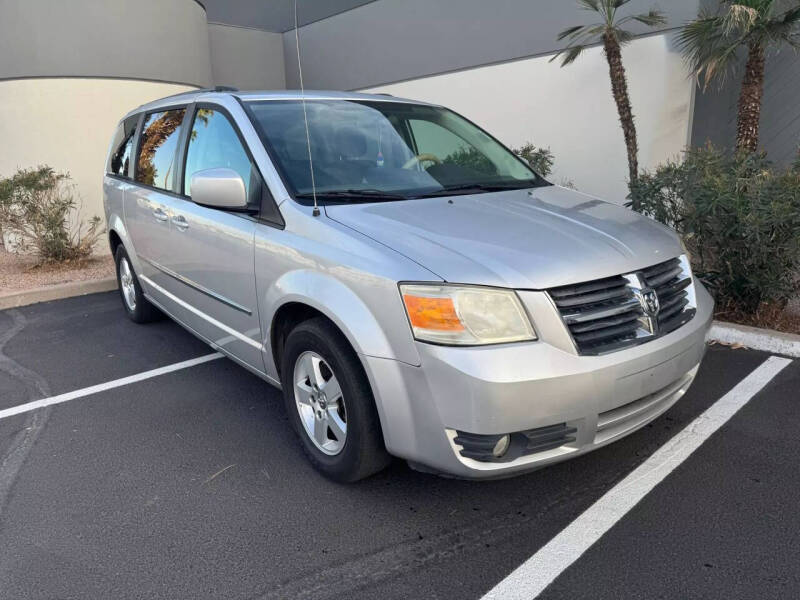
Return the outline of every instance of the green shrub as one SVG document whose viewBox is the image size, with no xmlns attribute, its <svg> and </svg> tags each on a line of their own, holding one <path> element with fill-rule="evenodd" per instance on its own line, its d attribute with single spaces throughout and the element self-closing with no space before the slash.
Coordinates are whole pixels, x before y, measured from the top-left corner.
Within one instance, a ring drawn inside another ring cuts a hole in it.
<svg viewBox="0 0 800 600">
<path fill-rule="evenodd" d="M 0 229 L 12 238 L 16 251 L 34 251 L 42 262 L 56 262 L 84 259 L 91 255 L 94 245 L 103 234 L 100 217 L 95 216 L 87 223 L 77 218 L 77 206 L 68 173 L 56 173 L 48 165 L 35 168 L 18 170 L 13 176 L 0 180 Z"/>
<path fill-rule="evenodd" d="M 752 315 L 765 303 L 783 305 L 798 292 L 797 277 L 800 266 L 800 169 L 776 169 L 762 153 L 739 153 L 733 155 L 710 146 L 686 151 L 683 162 L 670 161 L 651 172 L 646 172 L 631 186 L 630 207 L 674 228 L 681 234 L 690 252 L 696 275 L 714 291 L 720 308 Z"/>
<path fill-rule="evenodd" d="M 526 160 L 537 173 L 543 177 L 546 177 L 551 174 L 555 159 L 549 148 L 541 148 L 534 146 L 531 142 L 527 142 L 520 148 L 511 150 L 516 154 Z"/>
</svg>

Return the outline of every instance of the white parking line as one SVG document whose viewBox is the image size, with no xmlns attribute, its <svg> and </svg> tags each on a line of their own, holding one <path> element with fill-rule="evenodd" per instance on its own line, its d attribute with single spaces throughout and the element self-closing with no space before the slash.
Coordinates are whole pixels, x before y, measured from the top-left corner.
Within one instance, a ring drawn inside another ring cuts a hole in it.
<svg viewBox="0 0 800 600">
<path fill-rule="evenodd" d="M 0 419 L 2 419 L 48 406 L 65 402 L 97 393 L 173 372 L 218 359 L 224 356 L 220 353 L 213 353 L 207 355 L 161 367 L 129 376 L 47 398 L 42 399 L 0 410 Z"/>
<path fill-rule="evenodd" d="M 542 591 L 596 542 L 659 483 L 687 458 L 784 368 L 793 361 L 773 356 L 768 359 L 657 451 L 519 567 L 485 595 L 482 599 L 531 600 L 539 596 Z"/>
</svg>

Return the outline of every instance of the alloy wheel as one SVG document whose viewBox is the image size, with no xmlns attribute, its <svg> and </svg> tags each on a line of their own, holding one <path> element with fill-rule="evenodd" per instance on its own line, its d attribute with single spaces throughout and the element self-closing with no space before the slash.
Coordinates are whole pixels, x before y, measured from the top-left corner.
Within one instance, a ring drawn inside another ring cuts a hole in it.
<svg viewBox="0 0 800 600">
<path fill-rule="evenodd" d="M 339 454 L 344 447 L 347 434 L 347 416 L 342 392 L 339 382 L 328 363 L 317 352 L 307 351 L 298 356 L 294 369 L 294 391 L 295 403 L 302 423 L 308 437 L 320 451 L 331 456 Z"/>
</svg>

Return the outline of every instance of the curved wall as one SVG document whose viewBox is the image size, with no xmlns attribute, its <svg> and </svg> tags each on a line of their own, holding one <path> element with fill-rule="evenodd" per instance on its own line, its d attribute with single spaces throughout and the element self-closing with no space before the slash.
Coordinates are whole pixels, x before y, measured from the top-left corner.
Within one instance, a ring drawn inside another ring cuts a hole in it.
<svg viewBox="0 0 800 600">
<path fill-rule="evenodd" d="M 126 112 L 146 102 L 168 95 L 194 89 L 190 86 L 130 80 L 63 78 L 0 80 L 0 178 L 10 176 L 17 169 L 47 164 L 57 171 L 69 171 L 80 199 L 81 215 L 85 220 L 94 215 L 103 217 L 102 184 L 107 151 L 117 123 Z M 97 248 L 97 252 L 107 252 L 107 247 L 101 244 Z"/>
<path fill-rule="evenodd" d="M 152 80 L 207 87 L 212 81 L 208 31 L 205 10 L 195 0 L 147 0 L 104 2 L 93 0 L 54 1 L 50 0 L 0 1 L 0 79 L 40 77 L 99 77 Z"/>
</svg>

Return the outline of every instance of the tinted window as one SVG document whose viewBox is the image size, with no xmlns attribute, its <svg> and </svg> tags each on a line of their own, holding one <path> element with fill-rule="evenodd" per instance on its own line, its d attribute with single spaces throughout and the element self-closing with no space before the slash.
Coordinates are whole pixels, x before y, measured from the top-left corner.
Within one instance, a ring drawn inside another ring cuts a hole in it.
<svg viewBox="0 0 800 600">
<path fill-rule="evenodd" d="M 229 168 L 237 172 L 244 181 L 248 198 L 250 197 L 251 179 L 254 169 L 250 160 L 234 128 L 224 113 L 209 108 L 201 108 L 197 110 L 189 140 L 186 159 L 184 190 L 185 195 L 191 195 L 191 177 L 195 173 L 202 170 L 214 168 Z"/>
<path fill-rule="evenodd" d="M 168 190 L 174 189 L 172 184 L 175 168 L 175 157 L 181 124 L 186 109 L 175 109 L 162 112 L 151 113 L 146 116 L 140 143 L 138 161 L 136 171 L 136 180 L 145 184 Z"/>
<path fill-rule="evenodd" d="M 120 176 L 127 176 L 129 172 L 129 168 L 136 127 L 138 122 L 139 116 L 135 115 L 120 123 L 112 141 L 111 150 L 106 172 Z"/>
</svg>

